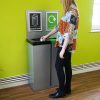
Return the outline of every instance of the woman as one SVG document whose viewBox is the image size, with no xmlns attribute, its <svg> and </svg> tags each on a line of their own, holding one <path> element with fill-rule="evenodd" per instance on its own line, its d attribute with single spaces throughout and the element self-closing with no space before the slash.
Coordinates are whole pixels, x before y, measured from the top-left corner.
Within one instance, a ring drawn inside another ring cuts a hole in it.
<svg viewBox="0 0 100 100">
<path fill-rule="evenodd" d="M 40 38 L 43 40 L 45 40 L 52 35 L 56 33 L 57 35 L 57 37 L 55 47 L 58 47 L 57 55 L 55 65 L 56 69 L 59 82 L 59 88 L 55 90 L 57 91 L 54 93 L 49 95 L 50 98 L 59 98 L 65 96 L 67 94 L 71 94 L 71 82 L 72 76 L 71 59 L 71 52 L 75 50 L 76 46 L 76 38 L 78 27 L 78 22 L 79 20 L 77 7 L 74 0 L 61 0 L 62 5 L 63 3 L 64 14 L 59 22 L 58 26 L 51 31 L 51 32 L 46 35 Z"/>
</svg>

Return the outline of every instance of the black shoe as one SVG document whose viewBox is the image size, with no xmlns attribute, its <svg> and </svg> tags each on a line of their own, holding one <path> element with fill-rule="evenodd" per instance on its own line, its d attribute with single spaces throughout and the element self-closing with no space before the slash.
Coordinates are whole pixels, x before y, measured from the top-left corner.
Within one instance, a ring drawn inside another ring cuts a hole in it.
<svg viewBox="0 0 100 100">
<path fill-rule="evenodd" d="M 58 90 L 58 91 L 54 93 L 49 95 L 49 98 L 60 98 L 65 96 L 65 91 L 61 90 Z"/>
<path fill-rule="evenodd" d="M 51 94 L 49 94 L 49 97 L 51 97 L 57 94 L 57 92 Z"/>
<path fill-rule="evenodd" d="M 65 89 L 65 94 L 71 94 L 71 90 L 69 90 Z M 56 88 L 57 92 L 59 89 L 60 88 Z"/>
</svg>

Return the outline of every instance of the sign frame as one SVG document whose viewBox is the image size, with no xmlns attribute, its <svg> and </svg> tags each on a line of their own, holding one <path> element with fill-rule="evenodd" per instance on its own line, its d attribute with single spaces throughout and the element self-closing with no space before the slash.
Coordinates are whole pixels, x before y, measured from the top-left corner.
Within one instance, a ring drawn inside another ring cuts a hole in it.
<svg viewBox="0 0 100 100">
<path fill-rule="evenodd" d="M 27 28 L 28 32 L 41 31 L 42 31 L 42 12 L 40 11 L 29 11 L 25 12 L 27 13 Z M 30 19 L 31 21 L 30 16 L 32 14 L 39 14 L 40 16 L 40 29 L 31 29 L 31 26 Z"/>
<path fill-rule="evenodd" d="M 57 14 L 57 26 L 58 24 L 58 17 L 59 11 L 46 11 L 46 31 L 51 31 L 53 29 L 48 29 L 48 25 L 47 27 L 48 23 L 48 19 L 47 18 L 48 14 L 51 14 L 49 13 L 55 14 L 53 13 Z"/>
</svg>

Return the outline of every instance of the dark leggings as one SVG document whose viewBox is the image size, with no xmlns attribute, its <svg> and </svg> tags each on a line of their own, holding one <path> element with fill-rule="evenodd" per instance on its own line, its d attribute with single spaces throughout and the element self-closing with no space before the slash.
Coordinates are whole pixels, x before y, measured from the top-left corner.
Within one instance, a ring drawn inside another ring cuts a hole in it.
<svg viewBox="0 0 100 100">
<path fill-rule="evenodd" d="M 59 56 L 59 54 L 62 48 L 60 47 L 59 46 L 57 53 L 56 61 L 55 65 L 57 73 L 59 84 L 59 89 L 64 89 L 70 91 L 71 91 L 71 82 L 72 74 L 71 61 L 71 52 L 70 52 L 66 49 L 64 56 L 64 59 L 61 59 Z"/>
</svg>

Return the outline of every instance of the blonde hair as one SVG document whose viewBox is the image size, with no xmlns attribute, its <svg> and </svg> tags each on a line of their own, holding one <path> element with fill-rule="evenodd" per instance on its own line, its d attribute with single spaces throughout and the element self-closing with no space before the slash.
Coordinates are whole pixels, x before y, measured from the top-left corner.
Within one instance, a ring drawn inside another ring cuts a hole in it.
<svg viewBox="0 0 100 100">
<path fill-rule="evenodd" d="M 69 12 L 70 7 L 72 3 L 76 5 L 75 1 L 73 0 L 64 0 L 63 6 L 64 12 L 65 15 L 68 10 Z"/>
</svg>

